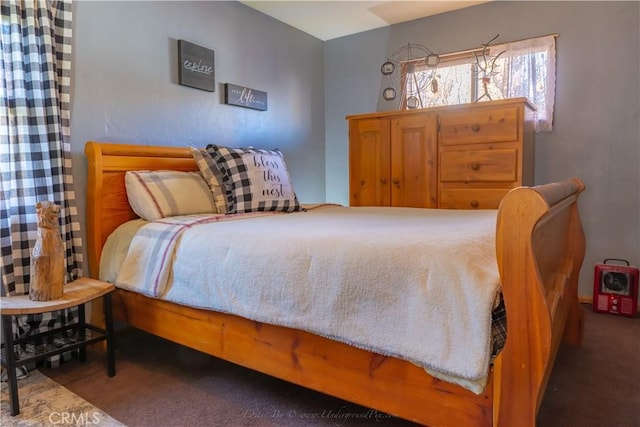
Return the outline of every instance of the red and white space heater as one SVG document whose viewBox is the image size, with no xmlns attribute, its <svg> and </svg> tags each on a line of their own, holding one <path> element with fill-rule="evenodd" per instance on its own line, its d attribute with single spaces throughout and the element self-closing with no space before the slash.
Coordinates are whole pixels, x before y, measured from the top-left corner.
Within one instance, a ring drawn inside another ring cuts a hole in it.
<svg viewBox="0 0 640 427">
<path fill-rule="evenodd" d="M 637 313 L 638 297 L 638 287 L 639 269 L 630 265 L 626 260 L 609 258 L 603 261 L 603 263 L 595 265 L 593 299 L 593 308 L 595 312 L 607 313 L 631 317 L 635 317 Z M 611 260 L 624 265 L 612 264 L 608 264 Z"/>
</svg>

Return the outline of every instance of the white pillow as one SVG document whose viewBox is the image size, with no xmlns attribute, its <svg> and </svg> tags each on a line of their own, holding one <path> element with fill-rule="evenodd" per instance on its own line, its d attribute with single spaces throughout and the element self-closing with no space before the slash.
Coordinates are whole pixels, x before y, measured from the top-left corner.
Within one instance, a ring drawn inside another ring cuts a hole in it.
<svg viewBox="0 0 640 427">
<path fill-rule="evenodd" d="M 135 213 L 142 218 L 149 221 L 172 216 L 208 213 L 218 213 L 211 191 L 207 183 L 199 172 L 189 172 L 160 170 L 158 171 L 128 171 L 125 175 L 125 185 L 129 203 Z"/>
</svg>

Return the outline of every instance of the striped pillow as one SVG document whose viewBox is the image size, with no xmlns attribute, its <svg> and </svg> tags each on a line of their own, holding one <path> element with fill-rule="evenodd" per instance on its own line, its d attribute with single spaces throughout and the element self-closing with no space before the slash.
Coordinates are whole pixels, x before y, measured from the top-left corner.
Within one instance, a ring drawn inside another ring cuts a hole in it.
<svg viewBox="0 0 640 427">
<path fill-rule="evenodd" d="M 128 171 L 125 175 L 125 186 L 129 203 L 136 214 L 147 221 L 151 221 L 166 217 L 182 215 L 209 213 L 218 213 L 211 191 L 207 183 L 199 172 L 187 172 L 158 170 L 160 171 Z"/>
<path fill-rule="evenodd" d="M 302 210 L 295 193 L 282 153 L 278 150 L 268 150 L 253 148 L 232 148 L 207 145 L 207 151 L 215 163 L 216 170 L 213 172 L 219 175 L 219 179 L 225 192 L 227 213 L 236 213 L 262 211 L 269 211 L 292 212 Z"/>
</svg>

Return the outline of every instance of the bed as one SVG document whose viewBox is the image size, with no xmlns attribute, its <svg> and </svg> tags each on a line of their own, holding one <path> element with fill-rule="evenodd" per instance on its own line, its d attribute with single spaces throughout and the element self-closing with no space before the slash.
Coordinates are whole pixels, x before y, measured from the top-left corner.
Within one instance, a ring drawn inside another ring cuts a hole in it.
<svg viewBox="0 0 640 427">
<path fill-rule="evenodd" d="M 583 319 L 577 296 L 577 281 L 584 254 L 585 241 L 579 217 L 577 200 L 584 187 L 578 179 L 540 186 L 512 190 L 504 199 L 497 213 L 495 246 L 509 329 L 506 344 L 490 368 L 487 385 L 477 394 L 457 385 L 436 378 L 417 365 L 399 358 L 386 356 L 301 330 L 268 324 L 221 312 L 200 309 L 161 300 L 124 289 L 118 289 L 113 297 L 115 318 L 137 328 L 228 361 L 343 399 L 425 425 L 535 425 L 536 416 L 560 343 L 579 344 L 582 338 Z M 92 277 L 98 278 L 101 252 L 108 236 L 122 224 L 137 217 L 129 204 L 124 183 L 125 171 L 145 170 L 198 171 L 190 148 L 147 146 L 88 142 L 85 148 L 88 164 L 87 211 L 87 234 L 89 265 Z"/>
</svg>

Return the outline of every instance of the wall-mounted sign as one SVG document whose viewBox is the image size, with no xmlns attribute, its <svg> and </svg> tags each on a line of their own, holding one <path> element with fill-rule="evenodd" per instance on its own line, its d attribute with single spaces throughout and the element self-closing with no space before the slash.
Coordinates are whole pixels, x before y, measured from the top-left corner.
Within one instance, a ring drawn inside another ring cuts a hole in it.
<svg viewBox="0 0 640 427">
<path fill-rule="evenodd" d="M 249 108 L 265 111 L 267 110 L 267 93 L 265 92 L 237 85 L 226 83 L 224 86 L 224 103 L 231 105 Z"/>
<path fill-rule="evenodd" d="M 214 52 L 214 51 L 183 40 L 178 40 L 178 54 L 179 84 L 211 92 L 215 92 Z"/>
</svg>

